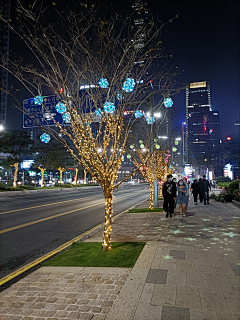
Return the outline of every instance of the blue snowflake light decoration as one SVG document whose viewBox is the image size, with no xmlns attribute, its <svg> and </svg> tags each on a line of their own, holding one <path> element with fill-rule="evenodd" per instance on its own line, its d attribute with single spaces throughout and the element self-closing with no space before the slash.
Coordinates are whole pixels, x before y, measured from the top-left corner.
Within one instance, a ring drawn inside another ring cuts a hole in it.
<svg viewBox="0 0 240 320">
<path fill-rule="evenodd" d="M 154 117 L 150 116 L 146 118 L 147 123 L 151 125 L 155 122 L 155 121 Z"/>
<path fill-rule="evenodd" d="M 67 123 L 70 123 L 71 121 L 71 115 L 67 112 L 62 115 L 63 120 Z"/>
<path fill-rule="evenodd" d="M 56 106 L 56 111 L 61 114 L 64 114 L 67 110 L 67 108 L 65 104 L 61 102 L 59 102 Z"/>
<path fill-rule="evenodd" d="M 132 92 L 136 83 L 135 83 L 134 79 L 130 78 L 127 78 L 125 82 L 123 84 L 122 90 L 126 92 Z"/>
<path fill-rule="evenodd" d="M 43 101 L 43 97 L 40 96 L 36 96 L 34 99 L 34 104 L 37 105 L 41 105 L 41 104 Z"/>
<path fill-rule="evenodd" d="M 104 109 L 106 113 L 113 113 L 115 109 L 115 107 L 113 103 L 111 102 L 106 102 L 104 106 Z"/>
<path fill-rule="evenodd" d="M 164 100 L 164 104 L 166 108 L 171 107 L 172 107 L 173 103 L 173 100 L 170 98 L 168 98 Z"/>
<path fill-rule="evenodd" d="M 135 118 L 141 118 L 143 114 L 141 110 L 137 110 L 135 113 Z"/>
<path fill-rule="evenodd" d="M 102 115 L 102 110 L 100 109 L 96 109 L 95 112 L 96 115 L 98 116 Z"/>
<path fill-rule="evenodd" d="M 50 135 L 46 134 L 48 133 L 44 133 L 40 136 L 40 140 L 45 143 L 48 143 L 51 139 Z"/>
<path fill-rule="evenodd" d="M 117 100 L 121 101 L 125 98 L 124 97 L 122 94 L 118 93 L 117 94 Z"/>
<path fill-rule="evenodd" d="M 102 88 L 107 88 L 109 84 L 108 80 L 105 78 L 101 78 L 99 82 L 99 86 Z"/>
</svg>

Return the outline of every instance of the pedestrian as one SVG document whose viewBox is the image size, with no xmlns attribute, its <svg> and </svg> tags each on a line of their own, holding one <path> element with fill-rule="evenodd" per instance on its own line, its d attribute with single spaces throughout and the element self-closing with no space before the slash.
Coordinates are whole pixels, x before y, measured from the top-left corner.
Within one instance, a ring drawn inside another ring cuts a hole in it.
<svg viewBox="0 0 240 320">
<path fill-rule="evenodd" d="M 195 179 L 191 186 L 192 192 L 194 199 L 194 205 L 197 205 L 197 199 L 198 195 L 200 192 L 199 186 L 197 180 Z"/>
<path fill-rule="evenodd" d="M 176 190 L 177 188 L 177 182 L 176 178 L 173 178 L 172 180 L 175 184 L 176 186 Z M 175 197 L 174 204 L 174 211 L 176 209 L 177 203 L 176 199 Z M 176 213 L 174 213 L 174 216 L 176 216 Z"/>
<path fill-rule="evenodd" d="M 202 190 L 204 202 L 204 205 L 209 204 L 209 189 L 211 192 L 211 186 L 209 182 L 206 178 L 206 175 L 203 175 L 202 186 Z"/>
<path fill-rule="evenodd" d="M 163 210 L 166 212 L 166 216 L 167 218 L 170 214 L 170 218 L 174 212 L 174 202 L 176 198 L 176 185 L 172 180 L 172 175 L 170 174 L 171 175 L 167 175 L 167 181 L 164 183 L 162 192 L 164 200 L 163 206 Z"/>
<path fill-rule="evenodd" d="M 187 191 L 186 196 L 187 194 L 187 200 L 188 200 L 186 204 L 186 207 L 185 212 L 187 212 L 188 205 L 189 199 L 190 190 L 190 186 L 188 182 L 186 176 L 183 181 L 186 187 L 187 187 Z"/>
<path fill-rule="evenodd" d="M 178 191 L 177 202 L 179 205 L 179 210 L 182 217 L 185 216 L 186 208 L 188 202 L 187 191 L 187 187 L 182 179 L 181 178 L 178 182 Z"/>
<path fill-rule="evenodd" d="M 202 182 L 202 178 L 199 178 L 198 184 L 200 192 L 199 190 L 199 193 L 200 203 L 204 202 L 203 201 L 203 189 Z"/>
</svg>

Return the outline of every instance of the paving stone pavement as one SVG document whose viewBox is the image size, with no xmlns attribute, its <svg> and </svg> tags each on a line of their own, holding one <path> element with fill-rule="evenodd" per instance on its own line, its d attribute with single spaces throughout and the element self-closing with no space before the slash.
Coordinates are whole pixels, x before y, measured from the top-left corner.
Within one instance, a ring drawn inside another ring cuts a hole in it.
<svg viewBox="0 0 240 320">
<path fill-rule="evenodd" d="M 29 319 L 47 319 L 144 320 L 240 320 L 240 210 L 231 204 L 218 203 L 213 200 L 208 207 L 201 204 L 194 206 L 191 199 L 188 210 L 188 216 L 183 218 L 176 216 L 172 218 L 165 218 L 165 213 L 139 213 L 125 214 L 113 223 L 112 241 L 146 241 L 146 245 L 143 250 L 133 269 L 115 268 L 43 267 L 29 275 L 1 293 L 0 308 L 0 320 Z M 85 241 L 102 241 L 102 230 Z M 147 201 L 141 207 L 149 206 Z"/>
</svg>

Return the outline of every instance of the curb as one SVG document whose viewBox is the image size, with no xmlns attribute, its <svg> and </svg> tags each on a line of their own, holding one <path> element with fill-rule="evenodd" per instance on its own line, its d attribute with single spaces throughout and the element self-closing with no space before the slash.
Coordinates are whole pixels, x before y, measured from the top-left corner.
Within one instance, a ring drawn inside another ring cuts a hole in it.
<svg viewBox="0 0 240 320">
<path fill-rule="evenodd" d="M 29 274 L 42 266 L 42 264 L 52 258 L 52 256 L 56 255 L 67 249 L 75 242 L 81 242 L 89 238 L 94 234 L 99 231 L 104 227 L 104 222 L 102 222 L 102 223 L 94 227 L 80 235 L 70 240 L 52 251 L 35 260 L 13 272 L 10 274 L 0 279 L 0 292 L 4 290 L 16 282 L 23 278 Z M 113 222 L 120 218 L 122 215 L 126 214 L 126 213 L 137 205 L 147 200 L 144 200 L 121 212 L 112 218 Z"/>
<path fill-rule="evenodd" d="M 232 204 L 240 209 L 240 202 L 235 200 L 232 200 Z"/>
</svg>

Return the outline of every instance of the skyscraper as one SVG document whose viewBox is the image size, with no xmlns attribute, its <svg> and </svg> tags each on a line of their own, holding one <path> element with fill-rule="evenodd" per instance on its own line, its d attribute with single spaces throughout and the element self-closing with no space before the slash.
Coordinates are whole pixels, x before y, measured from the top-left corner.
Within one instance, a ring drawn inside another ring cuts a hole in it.
<svg viewBox="0 0 240 320">
<path fill-rule="evenodd" d="M 217 154 L 219 150 L 218 147 L 220 143 L 220 130 L 219 111 L 212 111 L 210 91 L 210 84 L 206 81 L 201 82 L 189 83 L 186 88 L 186 158 L 186 162 L 190 164 L 197 164 L 206 162 L 204 166 L 209 167 L 210 165 L 209 161 L 217 160 L 215 162 L 216 165 L 219 159 Z"/>
<path fill-rule="evenodd" d="M 8 89 L 8 72 L 5 68 L 1 68 L 0 73 L 0 85 L 3 90 L 0 90 L 0 122 L 1 126 L 6 124 L 7 102 L 7 95 L 5 91 Z M 7 25 L 0 20 L 0 57 L 6 60 L 7 61 L 9 49 L 9 29 Z M 4 19 L 8 20 L 10 17 L 10 0 L 1 0 L 0 5 L 0 14 Z"/>
</svg>

